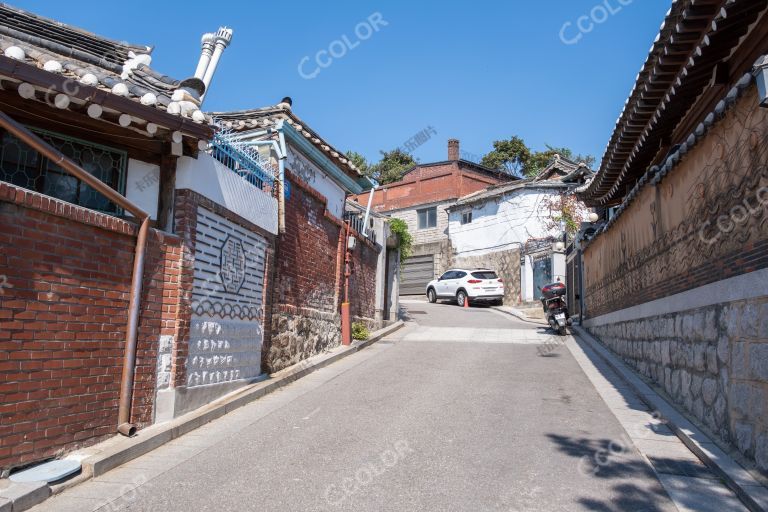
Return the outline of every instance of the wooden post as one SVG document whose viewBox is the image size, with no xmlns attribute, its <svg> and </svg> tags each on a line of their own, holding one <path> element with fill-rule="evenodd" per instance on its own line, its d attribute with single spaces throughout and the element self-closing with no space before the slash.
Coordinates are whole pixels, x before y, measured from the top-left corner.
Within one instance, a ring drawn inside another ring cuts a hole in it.
<svg viewBox="0 0 768 512">
<path fill-rule="evenodd" d="M 171 155 L 170 146 L 168 146 L 161 157 L 160 170 L 160 178 L 158 196 L 158 212 L 157 225 L 159 229 L 169 232 L 173 232 L 173 217 L 175 193 L 175 181 L 177 165 L 177 157 Z"/>
</svg>

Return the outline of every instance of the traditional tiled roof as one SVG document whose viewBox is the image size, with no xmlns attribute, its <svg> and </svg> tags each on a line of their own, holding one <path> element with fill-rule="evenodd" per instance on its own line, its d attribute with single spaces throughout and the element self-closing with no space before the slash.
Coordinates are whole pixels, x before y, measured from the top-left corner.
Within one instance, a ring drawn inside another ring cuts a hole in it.
<svg viewBox="0 0 768 512">
<path fill-rule="evenodd" d="M 579 197 L 591 206 L 611 206 L 620 203 L 633 185 L 645 172 L 648 167 L 674 143 L 670 139 L 681 121 L 702 93 L 711 83 L 716 66 L 730 55 L 733 49 L 768 5 L 767 0 L 674 0 L 657 36 L 638 75 L 633 89 L 625 104 L 606 149 L 598 172 L 591 181 L 578 190 Z"/>
<path fill-rule="evenodd" d="M 519 190 L 530 189 L 550 189 L 563 191 L 572 190 L 587 178 L 592 175 L 592 171 L 583 163 L 575 163 L 563 157 L 556 155 L 547 167 L 534 177 L 492 186 L 487 188 L 459 198 L 448 210 L 497 198 Z M 559 170 L 565 172 L 564 176 L 550 179 L 552 174 Z"/>
<path fill-rule="evenodd" d="M 582 162 L 578 163 L 556 154 L 550 162 L 533 180 L 537 182 L 546 181 L 553 179 L 553 175 L 558 175 L 557 179 L 566 183 L 571 183 L 580 180 L 584 181 L 591 178 L 594 173 Z M 560 172 L 565 175 L 559 176 Z"/>
<path fill-rule="evenodd" d="M 754 77 L 752 73 L 746 73 L 728 93 L 705 118 L 685 140 L 682 144 L 669 154 L 661 165 L 650 167 L 627 195 L 624 202 L 618 207 L 610 220 L 600 226 L 592 237 L 584 245 L 584 249 L 598 236 L 609 230 L 618 220 L 634 201 L 642 189 L 649 184 L 657 185 L 682 161 L 686 154 L 694 148 L 707 134 L 716 123 L 725 117 L 726 112 L 734 106 L 744 93 L 754 82 Z"/>
<path fill-rule="evenodd" d="M 273 106 L 244 110 L 224 112 L 213 112 L 209 113 L 222 128 L 240 132 L 258 131 L 275 127 L 280 120 L 290 125 L 321 151 L 330 159 L 343 170 L 356 176 L 362 176 L 361 172 L 345 155 L 342 151 L 335 148 L 322 138 L 292 111 L 290 98 L 286 98 L 280 103 Z"/>
<path fill-rule="evenodd" d="M 158 72 L 150 67 L 152 47 L 114 41 L 68 25 L 15 8 L 5 4 L 0 4 L 0 50 L 6 58 L 32 65 L 44 71 L 73 80 L 71 88 L 81 85 L 95 88 L 171 114 L 186 117 L 203 124 L 209 121 L 199 109 L 179 108 L 179 103 L 172 100 L 173 93 L 179 88 L 181 82 Z M 7 64 L 2 69 L 12 69 Z"/>
</svg>

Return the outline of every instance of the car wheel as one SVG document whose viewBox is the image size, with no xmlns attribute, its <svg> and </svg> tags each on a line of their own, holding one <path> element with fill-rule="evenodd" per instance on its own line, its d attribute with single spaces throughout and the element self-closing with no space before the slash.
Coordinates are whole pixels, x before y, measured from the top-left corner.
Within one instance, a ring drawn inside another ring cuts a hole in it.
<svg viewBox="0 0 768 512">
<path fill-rule="evenodd" d="M 497 300 L 493 302 L 494 307 L 495 306 L 502 306 L 503 304 L 503 300 Z"/>
<path fill-rule="evenodd" d="M 427 293 L 427 297 L 429 302 L 431 303 L 435 303 L 437 299 L 436 296 L 435 290 L 430 288 Z"/>
<path fill-rule="evenodd" d="M 460 307 L 464 307 L 465 306 L 465 302 L 469 300 L 465 292 L 460 290 L 457 294 L 457 302 Z"/>
</svg>

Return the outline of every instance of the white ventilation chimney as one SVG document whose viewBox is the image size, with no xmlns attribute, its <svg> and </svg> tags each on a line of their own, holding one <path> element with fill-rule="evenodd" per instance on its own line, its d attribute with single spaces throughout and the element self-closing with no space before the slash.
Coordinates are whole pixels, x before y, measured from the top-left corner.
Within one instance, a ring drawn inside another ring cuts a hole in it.
<svg viewBox="0 0 768 512">
<path fill-rule="evenodd" d="M 204 83 L 205 87 L 204 97 L 208 90 L 219 60 L 225 48 L 230 44 L 233 33 L 232 29 L 225 27 L 220 27 L 214 37 L 215 48 L 206 69 L 202 79 Z M 201 61 L 203 57 L 201 54 Z"/>
<path fill-rule="evenodd" d="M 200 57 L 194 76 L 202 80 L 209 63 L 214 48 L 215 34 L 211 33 L 207 33 L 202 36 L 201 42 L 202 48 Z"/>
</svg>

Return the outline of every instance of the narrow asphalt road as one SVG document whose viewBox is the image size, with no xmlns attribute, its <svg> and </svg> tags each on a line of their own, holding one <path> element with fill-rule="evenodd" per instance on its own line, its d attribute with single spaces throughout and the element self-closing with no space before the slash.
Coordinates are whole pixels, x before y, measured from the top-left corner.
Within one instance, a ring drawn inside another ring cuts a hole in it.
<svg viewBox="0 0 768 512">
<path fill-rule="evenodd" d="M 589 462 L 626 434 L 566 348 L 555 343 L 541 351 L 548 335 L 542 328 L 486 308 L 461 309 L 454 305 L 406 302 L 411 324 L 383 341 L 315 373 L 95 480 L 68 490 L 34 510 L 41 512 L 49 510 L 192 511 L 524 511 L 645 511 L 676 510 L 649 466 L 633 448 L 625 450 L 595 472 Z M 121 488 L 121 498 L 107 498 Z"/>
</svg>

